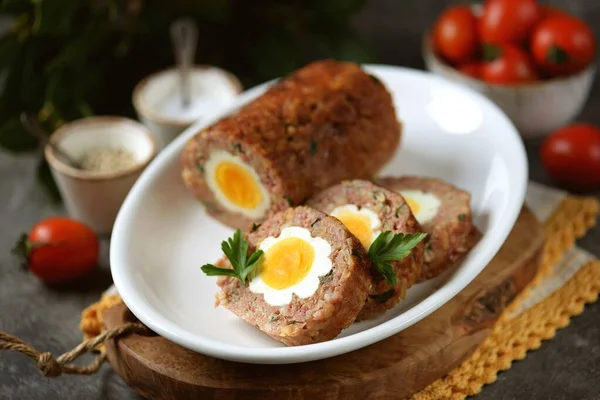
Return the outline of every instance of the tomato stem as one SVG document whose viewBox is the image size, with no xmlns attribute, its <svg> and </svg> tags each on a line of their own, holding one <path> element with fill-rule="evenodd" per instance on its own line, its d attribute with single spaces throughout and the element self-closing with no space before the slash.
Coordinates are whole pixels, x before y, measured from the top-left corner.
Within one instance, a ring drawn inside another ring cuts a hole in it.
<svg viewBox="0 0 600 400">
<path fill-rule="evenodd" d="M 502 51 L 501 47 L 498 46 L 493 44 L 486 43 L 484 44 L 483 45 L 483 51 L 482 53 L 483 61 L 487 62 L 491 62 L 493 61 L 502 55 Z"/>
<path fill-rule="evenodd" d="M 561 48 L 557 46 L 553 46 L 548 49 L 546 56 L 548 63 L 560 65 L 565 63 L 569 61 L 570 59 L 569 55 L 566 51 Z"/>
<path fill-rule="evenodd" d="M 17 242 L 13 248 L 11 252 L 19 258 L 21 267 L 27 270 L 29 258 L 33 250 L 38 248 L 56 244 L 50 244 L 39 242 L 33 242 L 29 240 L 27 234 L 22 234 Z"/>
<path fill-rule="evenodd" d="M 28 239 L 28 234 L 22 234 L 12 250 L 12 254 L 15 254 L 20 260 L 20 264 L 23 268 L 27 269 L 28 259 L 30 254 L 34 246 L 32 244 Z"/>
</svg>

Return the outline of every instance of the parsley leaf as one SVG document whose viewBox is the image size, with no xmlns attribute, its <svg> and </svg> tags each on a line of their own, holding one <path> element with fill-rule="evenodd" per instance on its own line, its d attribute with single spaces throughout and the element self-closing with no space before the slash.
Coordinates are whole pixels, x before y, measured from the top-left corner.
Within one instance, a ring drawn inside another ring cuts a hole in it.
<svg viewBox="0 0 600 400">
<path fill-rule="evenodd" d="M 387 262 L 400 260 L 408 256 L 413 248 L 426 237 L 427 233 L 409 234 L 400 233 L 394 234 L 390 231 L 386 231 L 381 233 L 371 245 L 368 251 L 368 255 L 374 265 L 383 276 L 386 282 L 391 285 L 397 284 L 397 277 L 393 267 Z"/>
<path fill-rule="evenodd" d="M 249 258 L 247 257 L 248 247 L 248 243 L 238 228 L 232 238 L 228 238 L 227 241 L 222 242 L 221 247 L 224 253 L 232 265 L 233 269 L 221 268 L 211 264 L 205 264 L 200 269 L 208 276 L 229 276 L 239 278 L 245 285 L 247 277 L 251 274 L 258 264 L 258 261 L 263 254 L 262 250 L 255 251 Z"/>
</svg>

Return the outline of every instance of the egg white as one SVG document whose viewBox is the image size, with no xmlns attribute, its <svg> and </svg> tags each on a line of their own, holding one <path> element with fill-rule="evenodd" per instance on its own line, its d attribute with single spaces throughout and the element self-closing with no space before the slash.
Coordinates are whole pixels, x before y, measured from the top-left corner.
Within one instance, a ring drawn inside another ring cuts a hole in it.
<svg viewBox="0 0 600 400">
<path fill-rule="evenodd" d="M 438 213 L 441 202 L 439 198 L 432 193 L 428 193 L 418 190 L 402 190 L 398 192 L 406 199 L 409 199 L 419 205 L 419 210 L 415 213 L 413 210 L 413 215 L 420 224 L 426 223 L 432 220 Z"/>
<path fill-rule="evenodd" d="M 263 294 L 265 302 L 274 306 L 281 306 L 289 304 L 292 300 L 293 293 L 300 298 L 307 298 L 313 295 L 317 290 L 320 284 L 319 277 L 326 275 L 332 270 L 332 262 L 330 258 L 331 250 L 331 245 L 325 240 L 319 237 L 312 237 L 309 230 L 301 227 L 285 227 L 277 238 L 273 237 L 269 237 L 263 240 L 257 248 L 263 251 L 266 255 L 270 248 L 283 239 L 294 237 L 302 240 L 308 243 L 313 248 L 314 254 L 313 263 L 308 273 L 302 280 L 287 288 L 283 289 L 275 289 L 265 283 L 259 274 L 251 277 L 249 285 L 249 290 L 255 293 L 259 293 Z"/>
<path fill-rule="evenodd" d="M 346 204 L 345 205 L 339 206 L 333 209 L 330 213 L 331 216 L 336 217 L 345 212 L 367 216 L 369 218 L 372 235 L 371 243 L 376 240 L 380 233 L 381 221 L 377 214 L 371 210 L 365 207 L 358 208 L 355 204 Z"/>
<path fill-rule="evenodd" d="M 206 183 L 215 196 L 217 200 L 223 207 L 229 211 L 239 213 L 253 219 L 259 218 L 263 217 L 271 205 L 269 194 L 254 169 L 238 157 L 231 154 L 225 151 L 220 150 L 218 151 L 213 151 L 204 165 Z M 234 163 L 243 168 L 253 177 L 259 189 L 262 196 L 262 201 L 256 208 L 252 209 L 243 208 L 231 202 L 221 190 L 216 181 L 216 169 L 221 162 L 229 162 Z"/>
</svg>

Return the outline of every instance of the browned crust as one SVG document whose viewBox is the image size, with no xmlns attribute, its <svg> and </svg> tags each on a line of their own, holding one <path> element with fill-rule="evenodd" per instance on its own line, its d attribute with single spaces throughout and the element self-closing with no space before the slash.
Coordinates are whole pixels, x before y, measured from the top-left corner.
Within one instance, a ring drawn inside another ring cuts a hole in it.
<svg viewBox="0 0 600 400">
<path fill-rule="evenodd" d="M 424 231 L 428 233 L 423 271 L 418 281 L 420 282 L 434 277 L 455 265 L 475 244 L 479 235 L 472 223 L 471 208 L 470 204 L 471 194 L 437 178 L 406 176 L 404 177 L 387 177 L 377 179 L 377 183 L 392 190 L 398 191 L 407 189 L 418 190 L 436 195 L 440 199 L 441 203 L 438 214 L 429 222 L 422 224 Z"/>
<path fill-rule="evenodd" d="M 247 322 L 256 326 L 276 340 L 291 346 L 321 342 L 333 339 L 345 328 L 352 324 L 360 311 L 371 288 L 371 282 L 369 271 L 371 266 L 365 251 L 360 243 L 338 220 L 311 208 L 303 207 L 289 208 L 271 217 L 253 232 L 247 234 L 251 252 L 268 236 L 278 236 L 283 228 L 289 226 L 298 226 L 308 229 L 314 237 L 320 237 L 328 241 L 332 247 L 331 257 L 333 265 L 331 276 L 323 280 L 315 294 L 307 299 L 300 299 L 294 296 L 291 303 L 285 306 L 273 306 L 266 303 L 262 294 L 253 293 L 236 278 L 222 277 L 217 280 L 222 290 L 217 296 L 217 303 L 224 306 Z M 225 259 L 220 261 L 221 265 L 228 265 Z"/>
<path fill-rule="evenodd" d="M 327 189 L 314 196 L 307 201 L 307 205 L 329 214 L 334 208 L 346 204 L 352 204 L 369 209 L 377 214 L 381 222 L 381 231 L 391 231 L 395 233 L 418 233 L 423 231 L 401 195 L 365 180 L 354 180 L 343 182 Z M 375 268 L 370 269 L 373 282 L 373 287 L 362 310 L 356 320 L 362 320 L 372 318 L 394 307 L 400 300 L 404 299 L 407 289 L 411 287 L 420 275 L 422 270 L 424 253 L 424 243 L 420 243 L 407 258 L 390 263 L 397 275 L 397 284 L 393 286 L 386 282 Z M 393 289 L 394 294 L 385 301 L 376 298 Z"/>
<path fill-rule="evenodd" d="M 327 60 L 310 64 L 278 82 L 263 95 L 236 112 L 200 132 L 189 141 L 181 158 L 183 169 L 183 180 L 191 192 L 207 206 L 209 213 L 226 224 L 243 229 L 264 218 L 254 220 L 225 210 L 216 200 L 205 181 L 202 168 L 212 151 L 223 150 L 239 156 L 254 168 L 270 195 L 272 207 L 268 214 L 272 214 L 289 206 L 301 204 L 312 194 L 344 179 L 368 178 L 376 173 L 392 157 L 400 142 L 400 130 L 391 96 L 381 82 L 367 74 L 355 64 Z"/>
</svg>

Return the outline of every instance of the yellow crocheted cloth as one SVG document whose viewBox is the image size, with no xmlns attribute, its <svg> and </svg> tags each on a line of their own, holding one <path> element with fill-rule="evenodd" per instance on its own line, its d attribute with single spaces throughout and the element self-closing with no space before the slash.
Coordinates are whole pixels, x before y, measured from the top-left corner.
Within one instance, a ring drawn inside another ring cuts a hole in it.
<svg viewBox="0 0 600 400">
<path fill-rule="evenodd" d="M 479 393 L 483 385 L 494 382 L 498 372 L 509 369 L 513 360 L 523 359 L 528 351 L 539 348 L 543 340 L 554 337 L 556 330 L 569 324 L 570 318 L 581 313 L 586 303 L 594 302 L 600 292 L 600 261 L 592 260 L 582 267 L 560 288 L 540 302 L 513 318 L 507 315 L 529 296 L 530 291 L 526 290 L 516 299 L 496 325 L 492 333 L 474 353 L 457 368 L 444 377 L 439 379 L 411 397 L 411 400 L 458 400 Z M 573 248 L 576 239 L 585 235 L 588 229 L 594 225 L 599 209 L 599 202 L 594 198 L 568 196 L 561 202 L 552 215 L 544 223 L 546 242 L 539 273 L 529 288 L 540 283 L 543 278 L 551 274 L 555 266 L 567 251 Z M 102 311 L 121 301 L 117 294 L 104 295 L 99 302 L 92 305 L 83 311 L 80 327 L 86 338 L 97 336 L 103 329 Z"/>
<path fill-rule="evenodd" d="M 530 293 L 527 289 L 512 304 L 496 325 L 493 332 L 474 353 L 457 368 L 444 377 L 439 379 L 411 397 L 411 400 L 461 400 L 480 392 L 483 385 L 495 382 L 498 372 L 509 369 L 513 361 L 525 358 L 527 351 L 539 348 L 543 340 L 553 338 L 557 330 L 568 325 L 571 317 L 578 315 L 583 311 L 585 304 L 596 301 L 600 292 L 600 260 L 592 260 L 578 270 L 576 274 L 559 289 L 539 303 L 513 318 L 508 318 L 509 312 L 515 309 Z M 599 208 L 599 202 L 594 198 L 569 196 L 563 200 L 551 217 L 544 222 L 546 242 L 539 273 L 529 287 L 537 285 L 545 277 L 552 273 L 554 267 L 566 252 L 574 246 L 576 239 L 582 237 L 595 223 Z"/>
<path fill-rule="evenodd" d="M 83 334 L 85 340 L 95 337 L 103 332 L 104 326 L 103 312 L 107 309 L 113 307 L 113 306 L 122 302 L 121 297 L 117 294 L 111 294 L 109 295 L 104 295 L 98 302 L 91 305 L 82 312 L 80 324 L 79 328 Z"/>
</svg>

